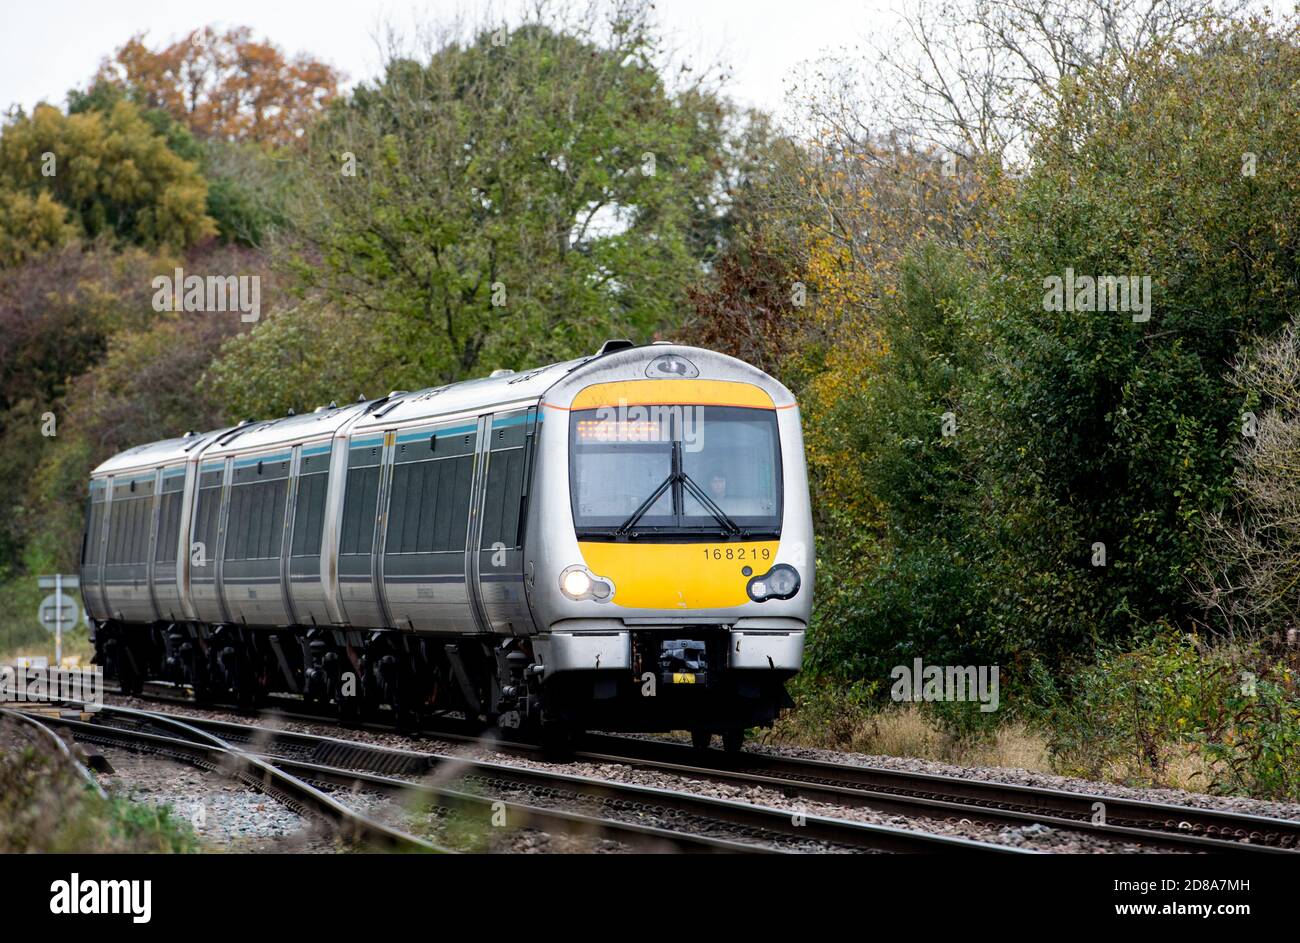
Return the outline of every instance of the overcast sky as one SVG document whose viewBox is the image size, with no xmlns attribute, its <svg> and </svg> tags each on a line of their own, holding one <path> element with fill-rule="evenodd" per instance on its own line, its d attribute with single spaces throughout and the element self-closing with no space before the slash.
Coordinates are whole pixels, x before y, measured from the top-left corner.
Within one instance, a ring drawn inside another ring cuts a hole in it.
<svg viewBox="0 0 1300 943">
<path fill-rule="evenodd" d="M 147 41 L 153 48 L 184 35 L 199 25 L 233 26 L 246 24 L 290 53 L 307 52 L 343 70 L 352 82 L 376 76 L 381 58 L 374 38 L 380 22 L 391 21 L 405 27 L 417 20 L 440 20 L 461 13 L 473 17 L 487 5 L 458 0 L 434 0 L 424 3 L 341 0 L 67 0 L 57 3 L 4 3 L 0 13 L 0 110 L 18 103 L 28 110 L 41 99 L 62 105 L 69 88 L 84 85 L 103 57 L 138 32 L 147 31 Z M 740 102 L 779 112 L 791 70 L 826 53 L 870 39 L 894 19 L 891 0 L 656 0 L 656 12 L 664 30 L 688 59 L 721 61 L 731 65 L 730 93 Z M 509 22 L 517 19 L 522 2 L 493 3 Z"/>
</svg>

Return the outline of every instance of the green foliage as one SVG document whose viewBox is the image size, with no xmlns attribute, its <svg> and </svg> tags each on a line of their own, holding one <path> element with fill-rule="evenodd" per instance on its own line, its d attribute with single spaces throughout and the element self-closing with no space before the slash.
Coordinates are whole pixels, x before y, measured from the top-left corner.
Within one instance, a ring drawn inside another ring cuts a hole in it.
<svg viewBox="0 0 1300 943">
<path fill-rule="evenodd" d="M 990 315 L 998 349 L 989 398 L 1001 468 L 1012 487 L 1005 513 L 1025 513 L 1032 522 L 1058 521 L 1057 531 L 1025 529 L 1006 550 L 1021 571 L 1043 573 L 1052 597 L 1067 598 L 1071 587 L 1086 589 L 1090 601 L 1077 612 L 1060 611 L 1030 634 L 1044 638 L 1080 617 L 1098 638 L 1119 639 L 1157 618 L 1181 621 L 1190 611 L 1187 584 L 1199 551 L 1198 521 L 1231 492 L 1242 402 L 1232 387 L 1230 364 L 1256 331 L 1272 332 L 1291 316 L 1300 232 L 1280 222 L 1282 209 L 1300 197 L 1300 180 L 1289 170 L 1300 156 L 1300 127 L 1289 90 L 1300 78 L 1300 52 L 1294 32 L 1276 34 L 1253 24 L 1208 37 L 1193 49 L 1155 50 L 1130 66 L 1111 65 L 1080 77 L 1064 97 L 1054 125 L 1035 145 L 1035 166 L 1006 210 L 999 252 L 998 290 Z M 1069 268 L 1077 273 L 1149 276 L 1154 284 L 1151 320 L 1136 324 L 1126 312 L 1044 311 L 1044 279 Z M 1108 561 L 1083 578 L 1095 542 L 1105 543 Z M 1260 158 L 1254 176 L 1243 173 L 1243 154 Z"/>
<path fill-rule="evenodd" d="M 426 61 L 391 60 L 382 82 L 362 85 L 314 128 L 308 152 L 297 166 L 289 213 L 299 251 L 294 271 L 307 291 L 321 294 L 333 308 L 377 318 L 391 343 L 352 351 L 366 373 L 382 370 L 390 387 L 415 388 L 477 375 L 491 368 L 523 368 L 588 352 L 611 335 L 648 339 L 656 329 L 674 323 L 710 246 L 704 237 L 725 170 L 719 157 L 725 108 L 702 89 L 671 96 L 651 62 L 655 41 L 642 25 L 628 20 L 601 40 L 536 24 L 517 28 L 501 46 L 486 31 L 464 46 L 451 42 Z M 260 348 L 251 344 L 234 348 L 228 370 L 265 373 L 276 365 L 248 361 Z M 286 362 L 279 388 L 297 382 Z"/>
<path fill-rule="evenodd" d="M 1300 44 L 1295 30 L 1236 24 L 1189 47 L 1154 48 L 1134 62 L 1108 62 L 1067 82 L 1049 122 L 1039 130 L 1027 175 L 1005 183 L 975 267 L 964 271 L 959 255 L 933 247 L 914 253 L 899 270 L 895 302 L 881 305 L 879 359 L 856 395 L 846 396 L 822 379 L 804 399 L 814 441 L 851 442 L 856 466 L 815 470 L 857 488 L 818 488 L 823 575 L 812 662 L 818 669 L 869 678 L 912 654 L 950 663 L 1040 661 L 1056 672 L 1100 643 L 1123 642 L 1159 619 L 1185 624 L 1197 610 L 1188 585 L 1203 554 L 1201 521 L 1232 494 L 1241 411 L 1250 394 L 1236 387 L 1230 364 L 1259 332 L 1273 332 L 1291 317 L 1300 242 L 1287 210 L 1300 196 L 1300 125 L 1289 91 L 1300 81 Z M 1070 269 L 1078 275 L 1149 276 L 1154 287 L 1150 321 L 1137 321 L 1126 311 L 1049 310 L 1046 280 Z M 939 415 L 954 412 L 956 436 L 941 436 Z M 1247 153 L 1257 155 L 1254 177 L 1242 171 Z M 836 391 L 823 410 L 819 392 Z"/>
<path fill-rule="evenodd" d="M 972 543 L 981 535 L 969 529 L 978 513 L 973 467 L 979 440 L 963 399 L 980 363 L 972 339 L 972 306 L 976 298 L 974 275 L 959 255 L 930 245 L 904 261 L 897 297 L 888 305 L 880 327 L 882 352 L 875 381 L 855 397 L 839 399 L 833 412 L 818 414 L 813 399 L 813 421 L 832 425 L 860 463 L 855 476 L 877 504 L 878 522 L 873 532 L 864 532 L 857 515 L 821 512 L 818 605 L 809 659 L 814 669 L 842 677 L 885 678 L 892 665 L 908 664 L 915 655 L 937 663 L 957 664 L 990 657 L 977 634 L 986 600 L 971 563 Z M 945 436 L 945 413 L 954 424 Z"/>
<path fill-rule="evenodd" d="M 89 238 L 105 233 L 118 240 L 149 246 L 187 247 L 216 231 L 206 213 L 207 185 L 195 164 L 180 157 L 132 102 L 120 99 L 106 112 L 91 109 L 68 115 L 49 105 L 38 105 L 31 116 L 13 116 L 0 133 L 0 222 L 12 227 L 8 239 L 30 238 L 33 249 L 65 242 L 68 234 L 53 225 L 50 200 L 65 210 L 67 223 Z M 11 264 L 23 259 L 11 249 L 4 253 Z"/>
<path fill-rule="evenodd" d="M 1064 772 L 1097 778 L 1117 767 L 1136 779 L 1163 782 L 1171 765 L 1189 754 L 1202 758 L 1207 781 L 1200 784 L 1213 791 L 1293 800 L 1300 797 L 1300 704 L 1295 653 L 1273 655 L 1256 646 L 1206 648 L 1199 639 L 1165 630 L 1132 650 L 1108 646 L 1059 684 L 1044 672 L 1036 672 L 1042 720 L 1052 732 L 1050 747 Z"/>
<path fill-rule="evenodd" d="M 76 236 L 76 228 L 66 221 L 67 211 L 46 191 L 33 196 L 0 188 L 0 269 L 16 266 L 49 250 L 63 247 Z"/>
<path fill-rule="evenodd" d="M 287 158 L 274 156 L 258 145 L 217 141 L 208 141 L 203 152 L 202 169 L 208 184 L 207 213 L 215 221 L 221 241 L 252 247 L 264 246 L 272 232 L 286 224 L 285 205 L 291 163 Z"/>
<path fill-rule="evenodd" d="M 396 387 L 389 364 L 399 361 L 407 338 L 397 332 L 393 317 L 358 314 L 345 314 L 332 307 L 306 301 L 287 310 L 271 314 L 256 330 L 229 339 L 203 378 L 201 390 L 215 402 L 223 404 L 231 417 L 248 418 L 260 415 L 284 415 L 290 408 L 301 413 L 332 402 L 343 405 L 361 396 L 376 397 Z"/>
</svg>

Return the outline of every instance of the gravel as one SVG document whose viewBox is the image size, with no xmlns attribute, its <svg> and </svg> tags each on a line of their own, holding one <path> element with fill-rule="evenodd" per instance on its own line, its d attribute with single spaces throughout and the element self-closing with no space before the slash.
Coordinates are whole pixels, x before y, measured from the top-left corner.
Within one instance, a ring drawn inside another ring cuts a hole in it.
<svg viewBox="0 0 1300 943">
<path fill-rule="evenodd" d="M 766 745 L 748 741 L 745 750 L 754 754 L 810 759 L 912 772 L 928 773 L 1001 783 L 1051 788 L 1106 797 L 1178 804 L 1201 809 L 1250 814 L 1300 821 L 1300 804 L 1232 796 L 1219 796 L 1171 788 L 1135 787 L 1005 767 L 966 767 L 914 758 L 848 753 L 812 748 Z"/>
<path fill-rule="evenodd" d="M 385 731 L 340 728 L 328 723 L 302 722 L 272 715 L 257 718 L 257 724 L 407 750 L 420 750 L 489 761 L 494 763 L 694 793 L 698 795 L 743 801 L 788 811 L 931 832 L 1033 850 L 1058 853 L 1145 853 L 1154 849 L 1134 843 L 1031 823 L 1023 826 L 994 826 L 956 817 L 910 817 L 868 809 L 789 798 L 778 790 L 713 782 L 616 763 L 555 763 L 493 751 L 490 747 L 442 740 L 435 735 L 416 739 Z M 679 828 L 684 824 L 670 816 L 659 816 L 643 811 L 626 813 L 581 795 L 555 796 L 551 790 L 540 793 L 496 783 L 471 783 L 474 787 L 509 800 L 528 802 L 668 828 Z M 945 773 L 1008 782 L 1019 781 L 988 775 L 1031 772 L 948 767 L 923 761 L 750 744 L 745 747 L 750 752 L 796 756 Z M 246 723 L 251 719 L 238 714 L 156 702 L 114 698 L 118 702 L 147 709 Z M 822 852 L 848 849 L 828 847 L 825 843 L 785 839 L 780 842 L 791 850 Z M 690 829 L 735 838 L 722 826 L 711 832 L 707 823 L 697 822 Z M 1053 777 L 1075 789 L 1105 785 Z M 1109 787 L 1121 791 L 1107 794 L 1124 795 L 1123 787 Z M 545 836 L 550 843 L 559 840 L 554 836 Z M 440 841 L 435 832 L 428 836 Z"/>
<path fill-rule="evenodd" d="M 320 825 L 295 813 L 271 798 L 246 787 L 219 772 L 205 770 L 171 759 L 110 746 L 95 746 L 113 768 L 112 774 L 100 773 L 97 777 L 106 790 L 138 802 L 170 806 L 175 815 L 188 820 L 206 849 L 235 852 L 329 852 L 335 850 L 334 841 Z"/>
</svg>

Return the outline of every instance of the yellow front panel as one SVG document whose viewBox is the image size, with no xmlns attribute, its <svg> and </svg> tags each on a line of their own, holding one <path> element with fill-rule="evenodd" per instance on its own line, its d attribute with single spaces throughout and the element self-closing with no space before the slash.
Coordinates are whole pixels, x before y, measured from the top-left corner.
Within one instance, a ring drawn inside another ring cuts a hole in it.
<svg viewBox="0 0 1300 943">
<path fill-rule="evenodd" d="M 625 405 L 710 405 L 774 409 L 774 404 L 769 393 L 754 385 L 742 382 L 694 379 L 675 379 L 671 380 L 634 380 L 594 384 L 583 389 L 575 397 L 570 408 L 576 410 Z"/>
<path fill-rule="evenodd" d="M 739 606 L 749 601 L 745 588 L 752 576 L 765 574 L 776 561 L 779 540 L 745 542 L 658 544 L 632 541 L 624 542 L 580 541 L 579 547 L 586 564 L 594 574 L 611 579 L 615 587 L 614 604 L 626 608 L 677 610 L 715 609 Z M 748 576 L 742 572 L 744 566 L 752 570 Z"/>
</svg>

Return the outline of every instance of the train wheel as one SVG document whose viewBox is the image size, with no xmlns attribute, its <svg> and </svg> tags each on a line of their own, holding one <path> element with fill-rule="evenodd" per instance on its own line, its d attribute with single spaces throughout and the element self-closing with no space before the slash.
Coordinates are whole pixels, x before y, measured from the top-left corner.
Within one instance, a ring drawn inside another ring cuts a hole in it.
<svg viewBox="0 0 1300 943">
<path fill-rule="evenodd" d="M 694 748 L 700 750 L 706 750 L 710 748 L 712 739 L 712 732 L 707 730 L 697 730 L 691 731 L 691 740 Z"/>
<path fill-rule="evenodd" d="M 722 739 L 724 751 L 728 753 L 736 753 L 740 751 L 743 745 L 745 732 L 743 728 L 731 728 L 722 731 Z"/>
</svg>

